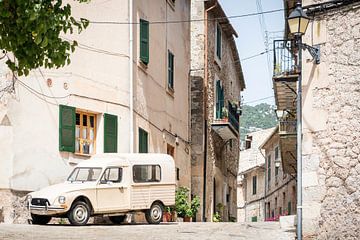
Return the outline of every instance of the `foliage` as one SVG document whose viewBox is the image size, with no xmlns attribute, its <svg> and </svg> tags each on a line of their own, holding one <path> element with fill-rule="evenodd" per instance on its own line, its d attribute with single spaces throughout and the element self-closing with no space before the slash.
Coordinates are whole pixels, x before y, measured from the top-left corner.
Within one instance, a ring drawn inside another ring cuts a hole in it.
<svg viewBox="0 0 360 240">
<path fill-rule="evenodd" d="M 176 190 L 175 199 L 175 209 L 179 217 L 186 217 L 184 216 L 190 217 L 194 217 L 197 212 L 200 206 L 200 200 L 198 196 L 195 196 L 191 202 L 189 200 L 189 189 L 185 187 L 180 187 Z"/>
<path fill-rule="evenodd" d="M 218 213 L 220 212 L 216 212 L 213 216 L 213 222 L 222 222 L 222 219 L 220 214 Z"/>
<path fill-rule="evenodd" d="M 274 110 L 274 106 L 264 103 L 262 103 L 255 106 L 244 105 L 242 108 L 242 115 L 240 119 L 240 125 L 241 131 L 240 136 L 241 134 L 241 139 L 244 140 L 245 136 L 249 133 L 255 131 L 268 128 L 275 127 L 277 123 L 276 115 Z"/>
<path fill-rule="evenodd" d="M 12 59 L 8 56 L 7 64 L 10 69 L 20 75 L 28 75 L 30 70 L 43 66 L 47 68 L 58 68 L 70 63 L 70 52 L 74 51 L 78 43 L 75 41 L 71 43 L 65 40 L 61 39 L 60 34 L 65 33 L 72 33 L 77 29 L 79 33 L 88 26 L 89 21 L 85 19 L 77 20 L 71 16 L 71 6 L 68 4 L 62 4 L 62 0 L 2 0 L 0 3 L 0 48 L 4 54 L 11 52 L 16 59 Z M 91 1 L 89 0 L 73 0 L 81 3 Z"/>
<path fill-rule="evenodd" d="M 228 116 L 228 109 L 225 107 L 223 107 L 222 110 L 222 116 L 223 118 L 227 118 Z"/>
</svg>

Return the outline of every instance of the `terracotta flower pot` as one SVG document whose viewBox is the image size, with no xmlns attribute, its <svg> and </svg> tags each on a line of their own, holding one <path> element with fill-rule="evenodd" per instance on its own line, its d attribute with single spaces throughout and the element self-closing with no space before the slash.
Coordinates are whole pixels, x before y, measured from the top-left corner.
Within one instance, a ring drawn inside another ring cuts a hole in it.
<svg viewBox="0 0 360 240">
<path fill-rule="evenodd" d="M 191 217 L 185 216 L 184 218 L 184 222 L 191 222 Z"/>
</svg>

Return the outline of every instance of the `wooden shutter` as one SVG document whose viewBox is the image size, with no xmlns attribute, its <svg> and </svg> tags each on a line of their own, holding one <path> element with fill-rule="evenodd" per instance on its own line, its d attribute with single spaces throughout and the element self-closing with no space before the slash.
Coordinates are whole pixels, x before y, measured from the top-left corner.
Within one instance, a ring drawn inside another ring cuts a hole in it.
<svg viewBox="0 0 360 240">
<path fill-rule="evenodd" d="M 144 130 L 140 128 L 139 129 L 139 153 L 148 153 L 148 133 Z"/>
<path fill-rule="evenodd" d="M 104 114 L 104 153 L 116 153 L 117 151 L 117 142 L 118 136 L 117 138 L 118 126 L 118 120 L 117 116 L 108 114 Z"/>
<path fill-rule="evenodd" d="M 59 107 L 59 150 L 62 151 L 71 152 L 75 152 L 75 129 L 76 121 L 75 110 L 77 110 L 73 107 L 61 105 Z"/>
<path fill-rule="evenodd" d="M 217 29 L 216 34 L 217 32 L 216 39 L 217 42 L 216 47 L 216 54 L 219 59 L 221 59 L 221 43 L 222 45 L 221 39 L 222 41 L 221 36 L 221 29 L 219 25 L 217 23 Z"/>
<path fill-rule="evenodd" d="M 143 63 L 147 65 L 149 62 L 149 22 L 145 20 L 141 19 L 140 20 L 140 59 Z"/>
<path fill-rule="evenodd" d="M 169 50 L 168 52 L 168 87 L 173 90 L 174 88 L 174 56 Z"/>
</svg>

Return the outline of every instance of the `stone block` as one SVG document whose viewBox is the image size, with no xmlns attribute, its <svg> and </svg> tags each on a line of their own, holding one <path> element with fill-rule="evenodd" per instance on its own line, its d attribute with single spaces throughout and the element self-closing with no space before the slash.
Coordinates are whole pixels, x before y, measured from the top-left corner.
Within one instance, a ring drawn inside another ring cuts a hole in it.
<svg viewBox="0 0 360 240">
<path fill-rule="evenodd" d="M 289 215 L 287 216 L 280 216 L 279 220 L 280 226 L 283 229 L 293 229 L 295 227 L 296 219 L 296 215 Z"/>
<path fill-rule="evenodd" d="M 314 186 L 317 186 L 318 184 L 318 179 L 317 172 L 313 171 L 309 172 L 304 172 L 303 174 L 302 185 L 303 183 L 303 188 Z"/>
</svg>

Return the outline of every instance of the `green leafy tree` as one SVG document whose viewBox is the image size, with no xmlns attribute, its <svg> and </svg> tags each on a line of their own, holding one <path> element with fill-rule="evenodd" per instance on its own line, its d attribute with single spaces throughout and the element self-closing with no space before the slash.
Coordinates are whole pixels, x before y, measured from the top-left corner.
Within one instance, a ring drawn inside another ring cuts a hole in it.
<svg viewBox="0 0 360 240">
<path fill-rule="evenodd" d="M 275 113 L 274 106 L 264 103 L 262 103 L 255 106 L 244 105 L 242 108 L 242 115 L 240 119 L 241 138 L 243 141 L 245 137 L 248 133 L 261 129 L 265 129 L 273 127 L 275 127 L 277 123 L 276 115 Z"/>
<path fill-rule="evenodd" d="M 60 34 L 72 33 L 75 29 L 79 33 L 88 26 L 89 21 L 85 19 L 76 20 L 71 14 L 71 6 L 68 4 L 63 4 L 61 0 L 0 0 L 0 48 L 8 59 L 6 63 L 11 70 L 19 75 L 28 75 L 30 70 L 40 67 L 51 68 L 55 67 L 58 68 L 70 63 L 70 53 L 74 52 L 77 42 L 71 42 L 61 39 Z M 87 2 L 91 0 L 73 0 L 79 2 Z M 9 57 L 7 52 L 11 52 L 15 58 Z"/>
</svg>

